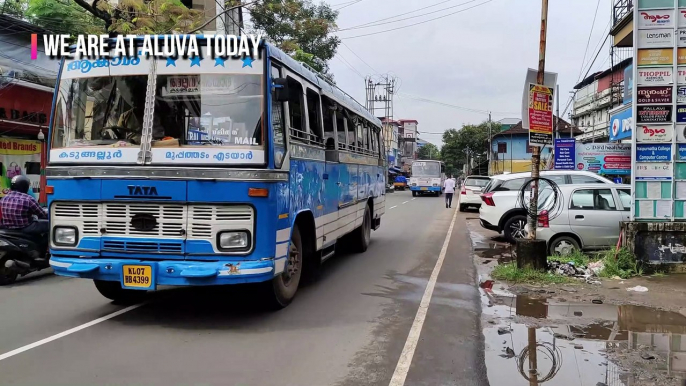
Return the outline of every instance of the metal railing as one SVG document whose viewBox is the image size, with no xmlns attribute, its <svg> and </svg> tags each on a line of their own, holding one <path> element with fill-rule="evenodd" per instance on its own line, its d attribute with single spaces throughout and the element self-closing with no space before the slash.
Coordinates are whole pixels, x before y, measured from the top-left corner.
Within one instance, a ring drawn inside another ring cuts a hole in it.
<svg viewBox="0 0 686 386">
<path fill-rule="evenodd" d="M 613 7 L 613 25 L 617 24 L 617 22 L 621 20 L 628 14 L 633 10 L 634 0 L 615 0 Z"/>
</svg>

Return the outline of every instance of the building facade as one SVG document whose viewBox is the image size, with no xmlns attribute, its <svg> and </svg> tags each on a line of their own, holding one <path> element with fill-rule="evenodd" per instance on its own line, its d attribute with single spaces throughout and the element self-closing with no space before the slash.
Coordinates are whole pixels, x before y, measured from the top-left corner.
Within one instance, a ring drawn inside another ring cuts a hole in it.
<svg viewBox="0 0 686 386">
<path fill-rule="evenodd" d="M 418 121 L 411 119 L 402 119 L 398 121 L 399 125 L 399 134 L 402 138 L 403 145 L 402 148 L 402 156 L 401 163 L 403 166 L 404 170 L 409 171 L 412 163 L 417 158 L 417 144 L 416 140 L 419 133 L 417 128 L 418 124 Z"/>
</svg>

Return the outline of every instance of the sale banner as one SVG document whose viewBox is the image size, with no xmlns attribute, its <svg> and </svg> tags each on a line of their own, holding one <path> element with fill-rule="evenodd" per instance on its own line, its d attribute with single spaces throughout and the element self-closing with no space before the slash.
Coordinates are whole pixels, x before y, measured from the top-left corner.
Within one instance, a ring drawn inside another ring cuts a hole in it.
<svg viewBox="0 0 686 386">
<path fill-rule="evenodd" d="M 530 145 L 541 146 L 552 144 L 553 132 L 553 88 L 548 87 L 531 83 L 529 85 L 529 98 L 528 115 L 530 128 L 529 129 L 529 139 Z"/>
</svg>

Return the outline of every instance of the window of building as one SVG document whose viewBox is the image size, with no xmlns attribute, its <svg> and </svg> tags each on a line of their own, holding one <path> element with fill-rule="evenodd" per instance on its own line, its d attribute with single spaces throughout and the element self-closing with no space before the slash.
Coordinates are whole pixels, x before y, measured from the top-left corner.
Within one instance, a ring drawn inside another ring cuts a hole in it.
<svg viewBox="0 0 686 386">
<path fill-rule="evenodd" d="M 506 154 L 507 152 L 507 143 L 503 142 L 499 142 L 497 145 L 497 150 L 498 154 Z"/>
</svg>

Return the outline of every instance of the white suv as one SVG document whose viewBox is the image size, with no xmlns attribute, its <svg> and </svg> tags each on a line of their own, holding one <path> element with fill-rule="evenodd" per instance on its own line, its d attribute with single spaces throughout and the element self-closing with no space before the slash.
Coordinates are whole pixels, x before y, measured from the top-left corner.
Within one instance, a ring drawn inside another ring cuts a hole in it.
<svg viewBox="0 0 686 386">
<path fill-rule="evenodd" d="M 526 211 L 517 203 L 521 188 L 531 179 L 531 172 L 492 176 L 491 181 L 483 190 L 481 197 L 483 203 L 480 208 L 480 223 L 482 227 L 504 234 L 505 238 L 511 242 L 518 238 L 525 238 L 527 234 L 525 227 L 527 220 Z M 549 179 L 559 185 L 578 184 L 615 184 L 610 180 L 592 172 L 582 171 L 541 171 L 541 177 Z M 541 188 L 545 187 L 546 183 L 541 183 Z"/>
</svg>

